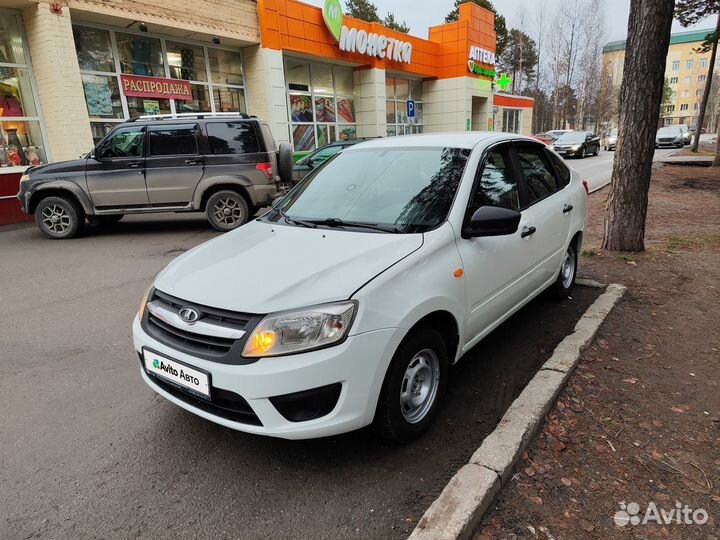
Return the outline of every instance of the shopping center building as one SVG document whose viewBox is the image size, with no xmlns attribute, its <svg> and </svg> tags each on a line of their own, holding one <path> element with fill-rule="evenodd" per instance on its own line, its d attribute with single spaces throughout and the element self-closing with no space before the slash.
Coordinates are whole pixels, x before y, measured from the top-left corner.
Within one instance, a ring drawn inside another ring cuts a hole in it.
<svg viewBox="0 0 720 540">
<path fill-rule="evenodd" d="M 530 133 L 533 100 L 494 91 L 505 86 L 507 78 L 496 73 L 494 15 L 472 3 L 461 5 L 459 21 L 430 28 L 427 39 L 400 33 L 383 26 L 343 16 L 339 0 L 328 0 L 323 9 L 295 0 L 159 0 L 151 3 L 139 0 L 0 0 L 0 225 L 22 219 L 15 196 L 20 175 L 29 165 L 75 158 L 87 151 L 119 122 L 142 115 L 205 112 L 243 112 L 267 119 L 278 142 L 291 142 L 297 152 L 308 151 L 333 140 L 430 132 L 484 130 Z"/>
</svg>

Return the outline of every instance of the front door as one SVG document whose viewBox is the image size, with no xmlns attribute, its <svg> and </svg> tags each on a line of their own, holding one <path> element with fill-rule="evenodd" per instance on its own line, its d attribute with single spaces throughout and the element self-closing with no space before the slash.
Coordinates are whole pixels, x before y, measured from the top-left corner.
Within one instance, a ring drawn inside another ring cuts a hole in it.
<svg viewBox="0 0 720 540">
<path fill-rule="evenodd" d="M 95 207 L 101 209 L 147 206 L 148 199 L 145 181 L 145 160 L 144 156 L 145 138 L 145 128 L 141 126 L 129 126 L 118 129 L 99 144 L 94 153 L 87 161 L 86 174 L 88 189 Z"/>
<path fill-rule="evenodd" d="M 158 206 L 183 206 L 192 201 L 195 190 L 204 173 L 204 160 L 198 149 L 197 124 L 169 124 L 148 127 L 148 149 L 146 163 L 146 183 L 150 204 Z"/>
<path fill-rule="evenodd" d="M 467 333 L 469 341 L 480 338 L 495 327 L 497 322 L 524 297 L 523 275 L 528 265 L 528 256 L 524 249 L 524 241 L 518 230 L 515 234 L 495 237 L 457 238 L 458 247 L 463 263 L 467 288 Z M 493 206 L 519 211 L 521 206 L 518 178 L 514 168 L 510 145 L 504 144 L 490 150 L 481 167 L 466 214 L 467 221 L 480 206 Z"/>
</svg>

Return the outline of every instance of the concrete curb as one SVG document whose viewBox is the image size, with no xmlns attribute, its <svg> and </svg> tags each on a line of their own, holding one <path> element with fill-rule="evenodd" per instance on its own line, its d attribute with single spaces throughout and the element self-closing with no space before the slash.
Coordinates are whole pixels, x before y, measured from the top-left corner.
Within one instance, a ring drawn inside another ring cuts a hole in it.
<svg viewBox="0 0 720 540">
<path fill-rule="evenodd" d="M 594 302 L 576 324 L 574 331 L 563 339 L 551 356 L 509 408 L 494 431 L 486 437 L 481 446 L 472 456 L 469 462 L 458 471 L 426 512 L 410 535 L 409 540 L 465 540 L 470 538 L 475 528 L 503 485 L 507 484 L 514 467 L 540 426 L 579 360 L 581 353 L 591 344 L 604 320 L 626 291 L 623 285 L 611 284 Z"/>
</svg>

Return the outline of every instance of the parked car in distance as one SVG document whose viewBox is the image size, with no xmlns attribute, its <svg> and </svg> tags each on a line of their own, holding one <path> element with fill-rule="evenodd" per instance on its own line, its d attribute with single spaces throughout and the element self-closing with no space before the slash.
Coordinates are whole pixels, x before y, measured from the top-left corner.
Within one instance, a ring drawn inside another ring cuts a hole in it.
<svg viewBox="0 0 720 540">
<path fill-rule="evenodd" d="M 617 141 L 618 137 L 618 128 L 612 128 L 608 134 L 605 141 L 605 151 L 612 151 L 616 150 Z"/>
<path fill-rule="evenodd" d="M 545 144 L 550 145 L 555 140 L 552 136 L 547 133 L 539 133 L 533 136 L 533 137 L 538 140 L 544 143 Z"/>
<path fill-rule="evenodd" d="M 142 378 L 156 393 L 198 416 L 240 431 L 293 439 L 330 436 L 372 425 L 379 436 L 401 443 L 413 440 L 429 428 L 445 391 L 449 367 L 516 311 L 547 288 L 565 299 L 573 288 L 586 219 L 587 191 L 579 175 L 569 169 L 558 155 L 534 139 L 513 134 L 471 132 L 378 139 L 347 148 L 289 192 L 262 217 L 179 256 L 154 278 L 133 323 L 133 338 Z"/>
<path fill-rule="evenodd" d="M 691 133 L 688 125 L 686 124 L 678 124 L 678 126 L 681 130 L 683 134 L 683 144 L 688 146 L 691 142 L 692 138 L 692 133 Z"/>
<path fill-rule="evenodd" d="M 370 139 L 363 138 L 357 139 L 339 141 L 322 146 L 299 160 L 293 167 L 293 184 L 297 183 L 313 170 L 330 158 L 348 147 Z"/>
<path fill-rule="evenodd" d="M 576 157 L 583 158 L 587 155 L 598 155 L 600 148 L 600 138 L 590 131 L 573 131 L 564 134 L 553 143 L 553 149 L 559 154 L 564 157 L 568 157 L 572 156 Z"/>
<path fill-rule="evenodd" d="M 656 134 L 655 143 L 655 148 L 666 147 L 672 147 L 681 148 L 685 145 L 683 132 L 679 126 L 667 126 L 659 129 Z"/>
<path fill-rule="evenodd" d="M 546 135 L 552 139 L 554 141 L 561 137 L 563 135 L 567 133 L 573 132 L 575 130 L 565 129 L 562 129 L 558 130 L 551 130 L 546 132 Z"/>
<path fill-rule="evenodd" d="M 45 236 L 54 239 L 72 238 L 83 231 L 86 221 L 99 225 L 117 222 L 126 214 L 170 212 L 205 212 L 211 225 L 221 231 L 232 230 L 247 222 L 259 208 L 270 204 L 278 195 L 281 183 L 290 183 L 292 173 L 292 151 L 290 145 L 276 145 L 266 122 L 243 114 L 192 113 L 187 114 L 145 117 L 121 123 L 99 142 L 91 152 L 81 159 L 30 167 L 22 177 L 18 197 L 23 211 L 34 216 L 38 227 Z"/>
</svg>

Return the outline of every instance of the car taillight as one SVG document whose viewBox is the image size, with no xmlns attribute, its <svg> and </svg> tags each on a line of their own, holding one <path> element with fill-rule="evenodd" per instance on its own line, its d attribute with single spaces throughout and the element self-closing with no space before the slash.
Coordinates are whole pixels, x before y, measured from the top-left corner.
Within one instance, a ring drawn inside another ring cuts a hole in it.
<svg viewBox="0 0 720 540">
<path fill-rule="evenodd" d="M 589 184 L 588 180 L 583 180 L 582 182 L 586 192 L 586 194 L 589 194 L 590 191 Z"/>
<path fill-rule="evenodd" d="M 262 171 L 265 175 L 267 179 L 272 179 L 273 177 L 272 164 L 270 163 L 259 163 L 256 165 L 256 169 Z"/>
</svg>

